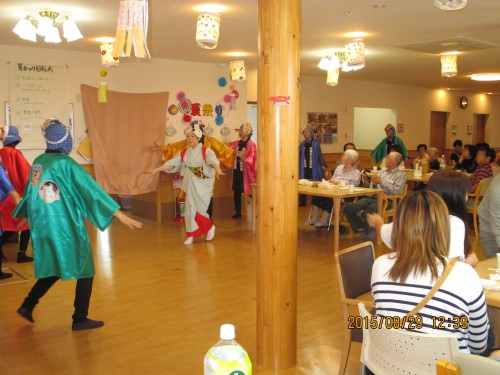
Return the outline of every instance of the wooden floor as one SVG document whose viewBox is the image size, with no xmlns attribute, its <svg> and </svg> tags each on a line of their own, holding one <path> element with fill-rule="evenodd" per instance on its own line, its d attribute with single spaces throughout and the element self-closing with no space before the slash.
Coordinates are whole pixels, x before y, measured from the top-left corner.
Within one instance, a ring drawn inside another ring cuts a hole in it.
<svg viewBox="0 0 500 375">
<path fill-rule="evenodd" d="M 132 232 L 115 221 L 105 233 L 89 227 L 96 264 L 96 275 L 90 313 L 91 318 L 105 320 L 105 327 L 96 331 L 74 332 L 70 330 L 75 281 L 58 282 L 41 301 L 33 314 L 36 322 L 33 326 L 17 316 L 16 310 L 33 284 L 31 264 L 20 264 L 10 261 L 3 264 L 30 279 L 23 282 L 19 276 L 0 282 L 0 372 L 19 375 L 30 374 L 203 374 L 203 357 L 210 346 L 217 342 L 220 323 L 232 323 L 236 325 L 237 340 L 247 349 L 254 363 L 256 352 L 256 250 L 250 224 L 244 220 L 216 219 L 216 238 L 211 244 L 198 239 L 190 248 L 182 244 L 184 237 L 182 224 L 146 222 L 142 231 Z M 333 232 L 320 232 L 299 226 L 298 290 L 298 362 L 297 367 L 279 374 L 337 374 L 341 355 L 343 318 L 340 311 L 338 286 L 331 245 Z M 360 344 L 353 344 L 347 374 L 359 374 Z M 11 259 L 15 258 L 16 244 L 5 245 L 5 253 Z M 303 222 L 309 210 L 301 207 L 299 223 Z M 353 240 L 341 238 L 341 248 L 351 245 Z M 254 374 L 270 374 L 255 367 Z M 478 248 L 479 241 L 472 236 L 474 247 Z M 378 255 L 386 251 L 381 245 L 377 249 Z"/>
</svg>

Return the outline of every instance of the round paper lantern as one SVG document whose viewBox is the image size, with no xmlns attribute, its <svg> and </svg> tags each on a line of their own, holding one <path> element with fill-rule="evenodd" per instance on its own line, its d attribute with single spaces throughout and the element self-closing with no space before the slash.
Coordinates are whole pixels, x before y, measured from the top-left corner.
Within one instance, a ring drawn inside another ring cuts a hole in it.
<svg viewBox="0 0 500 375">
<path fill-rule="evenodd" d="M 457 75 L 457 56 L 455 55 L 444 55 L 446 56 L 441 56 L 441 75 L 444 77 L 453 77 Z"/>
<path fill-rule="evenodd" d="M 112 67 L 118 66 L 119 64 L 119 58 L 117 57 L 113 57 L 113 43 L 103 42 L 101 44 L 100 42 L 101 57 L 101 61 L 103 66 L 107 68 Z"/>
<path fill-rule="evenodd" d="M 196 41 L 198 46 L 205 49 L 213 49 L 217 47 L 219 37 L 220 15 L 216 13 L 207 13 L 199 14 L 198 19 L 196 33 Z"/>
<path fill-rule="evenodd" d="M 365 44 L 363 39 L 355 39 L 345 44 L 345 60 L 349 67 L 360 66 L 364 67 L 365 63 Z"/>
</svg>

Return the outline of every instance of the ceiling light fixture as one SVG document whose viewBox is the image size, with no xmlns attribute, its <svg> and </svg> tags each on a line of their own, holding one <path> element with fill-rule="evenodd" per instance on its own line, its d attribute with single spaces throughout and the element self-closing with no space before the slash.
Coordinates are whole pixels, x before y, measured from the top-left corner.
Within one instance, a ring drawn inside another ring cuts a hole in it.
<svg viewBox="0 0 500 375">
<path fill-rule="evenodd" d="M 220 16 L 218 13 L 206 12 L 199 15 L 198 17 L 196 33 L 196 41 L 198 46 L 205 49 L 213 49 L 217 47 L 219 38 Z"/>
<path fill-rule="evenodd" d="M 366 32 L 357 31 L 355 32 L 350 32 L 342 34 L 343 37 L 350 38 L 362 38 L 368 36 L 368 33 Z"/>
<path fill-rule="evenodd" d="M 441 76 L 446 77 L 453 77 L 457 75 L 457 56 L 455 55 L 443 55 L 445 56 L 441 56 Z"/>
<path fill-rule="evenodd" d="M 339 69 L 341 66 L 341 64 L 338 56 L 334 55 L 333 56 L 327 55 L 321 59 L 318 65 L 318 68 L 329 71 Z"/>
<path fill-rule="evenodd" d="M 479 74 L 473 74 L 471 75 L 471 79 L 477 81 L 484 81 L 488 82 L 493 81 L 500 81 L 500 73 L 483 73 Z"/>
<path fill-rule="evenodd" d="M 434 0 L 433 2 L 434 6 L 442 10 L 449 11 L 454 11 L 464 9 L 467 5 L 468 0 Z"/>
<path fill-rule="evenodd" d="M 384 4 L 375 4 L 374 3 L 373 8 L 377 9 L 381 9 L 386 8 L 386 5 Z"/>
<path fill-rule="evenodd" d="M 53 11 L 40 11 L 38 19 L 29 15 L 19 21 L 16 25 L 13 30 L 20 38 L 34 42 L 37 42 L 37 34 L 45 38 L 45 42 L 50 43 L 60 43 L 61 41 L 60 33 L 58 28 L 62 26 L 63 36 L 69 42 L 84 38 L 73 20 L 66 16 L 62 17 L 59 21 L 56 20 L 60 13 Z"/>
</svg>

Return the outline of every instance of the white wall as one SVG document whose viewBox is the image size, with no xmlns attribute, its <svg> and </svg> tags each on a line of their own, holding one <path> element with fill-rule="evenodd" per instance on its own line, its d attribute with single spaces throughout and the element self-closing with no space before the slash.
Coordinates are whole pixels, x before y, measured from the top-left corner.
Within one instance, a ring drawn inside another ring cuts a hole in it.
<svg viewBox="0 0 500 375">
<path fill-rule="evenodd" d="M 447 128 L 447 144 L 450 149 L 454 139 L 461 139 L 466 143 L 472 141 L 472 135 L 467 135 L 467 126 L 473 124 L 473 114 L 490 114 L 486 129 L 486 140 L 492 147 L 500 147 L 500 96 L 456 91 L 448 91 L 408 86 L 351 80 L 341 77 L 338 87 L 333 87 L 325 85 L 325 77 L 302 75 L 301 80 L 300 117 L 301 122 L 299 130 L 307 123 L 307 112 L 338 112 L 338 144 L 322 145 L 323 152 L 341 152 L 344 143 L 353 141 L 354 123 L 354 107 L 390 108 L 396 111 L 398 123 L 405 123 L 405 132 L 397 135 L 403 139 L 408 149 L 415 149 L 419 143 L 429 143 L 430 135 L 430 115 L 431 111 L 451 112 Z M 256 80 L 248 80 L 248 100 L 257 101 Z M 379 132 L 368 134 L 375 139 L 380 140 L 385 137 L 384 128 L 386 124 L 381 124 Z M 459 107 L 459 98 L 465 95 L 469 100 L 469 107 L 464 110 Z M 457 135 L 451 135 L 451 125 L 457 125 Z"/>
<path fill-rule="evenodd" d="M 354 107 L 354 114 L 353 139 L 357 148 L 362 149 L 373 149 L 379 144 L 379 139 L 373 136 L 372 134 L 376 134 L 380 132 L 381 125 L 385 127 L 388 124 L 392 124 L 397 130 L 397 113 L 395 110 L 387 108 L 376 108 Z"/>
<path fill-rule="evenodd" d="M 247 90 L 245 81 L 234 83 L 230 81 L 227 67 L 220 67 L 216 64 L 201 63 L 159 59 L 153 59 L 148 62 L 122 62 L 119 67 L 110 69 L 107 77 L 108 89 L 115 91 L 143 93 L 165 91 L 170 93 L 169 104 L 177 104 L 176 95 L 181 90 L 185 92 L 188 98 L 198 100 L 218 98 L 229 93 L 229 85 L 234 84 L 240 95 L 237 101 L 237 110 L 230 114 L 226 122 L 232 130 L 246 121 L 246 114 Z M 81 102 L 80 89 L 81 84 L 97 86 L 102 79 L 99 75 L 101 69 L 100 56 L 96 43 L 96 52 L 92 53 L 38 48 L 31 48 L 0 45 L 0 101 L 2 105 L 0 123 L 4 123 L 5 116 L 3 103 L 9 101 L 8 82 L 8 62 L 17 62 L 59 65 L 67 65 L 69 69 L 69 95 L 68 102 L 75 102 L 75 141 L 85 134 L 86 126 Z M 182 116 L 179 112 L 176 116 L 171 116 L 178 134 L 174 137 L 166 137 L 166 143 L 178 141 L 184 137 L 183 132 L 184 125 L 181 120 Z M 217 85 L 218 78 L 223 76 L 228 79 L 228 86 L 221 88 Z M 30 162 L 39 154 L 40 150 L 24 152 Z M 219 127 L 213 124 L 215 129 L 214 136 L 222 139 Z M 85 163 L 82 158 L 74 153 L 72 155 L 78 162 Z M 137 129 L 125 129 L 125 131 L 139 131 L 142 124 L 137 124 Z M 236 132 L 232 132 L 231 139 L 236 139 Z"/>
<path fill-rule="evenodd" d="M 338 87 L 330 87 L 325 84 L 324 77 L 314 76 L 301 76 L 301 87 L 300 116 L 302 124 L 307 121 L 307 112 L 314 111 L 338 112 L 339 144 L 321 146 L 324 152 L 341 152 L 344 143 L 353 140 L 354 122 L 354 107 L 390 108 L 397 111 L 397 122 L 405 124 L 405 132 L 397 135 L 402 138 L 408 149 L 415 149 L 419 143 L 429 143 L 430 135 L 430 111 L 439 111 L 450 112 L 447 130 L 447 144 L 450 149 L 454 139 L 461 139 L 466 143 L 472 141 L 472 136 L 467 134 L 467 126 L 473 124 L 473 114 L 482 113 L 490 114 L 486 129 L 486 141 L 495 147 L 500 147 L 500 96 L 453 91 L 438 90 L 416 87 L 341 79 Z M 386 124 L 381 124 L 379 132 L 370 132 L 371 136 L 379 140 L 385 137 L 384 128 Z M 469 107 L 464 110 L 459 107 L 459 98 L 464 95 L 469 98 Z M 451 135 L 451 125 L 457 125 L 457 135 Z"/>
</svg>

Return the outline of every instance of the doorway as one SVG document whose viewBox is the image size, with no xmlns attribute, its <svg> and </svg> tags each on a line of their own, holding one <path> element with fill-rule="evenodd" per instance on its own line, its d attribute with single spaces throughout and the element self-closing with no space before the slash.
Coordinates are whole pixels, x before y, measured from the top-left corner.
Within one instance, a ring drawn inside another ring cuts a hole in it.
<svg viewBox="0 0 500 375">
<path fill-rule="evenodd" d="M 257 146 L 258 140 L 257 142 L 258 126 L 258 116 L 257 109 L 258 111 L 257 102 L 247 102 L 247 121 L 251 123 L 253 130 L 252 140 Z"/>
<path fill-rule="evenodd" d="M 489 115 L 487 114 L 474 114 L 473 117 L 473 126 L 472 143 L 475 144 L 481 143 L 485 142 L 485 131 L 486 125 Z"/>
<path fill-rule="evenodd" d="M 434 147 L 438 149 L 440 154 L 445 154 L 446 146 L 446 127 L 449 115 L 449 112 L 443 112 L 431 111 L 430 126 L 430 140 L 429 147 Z"/>
</svg>

